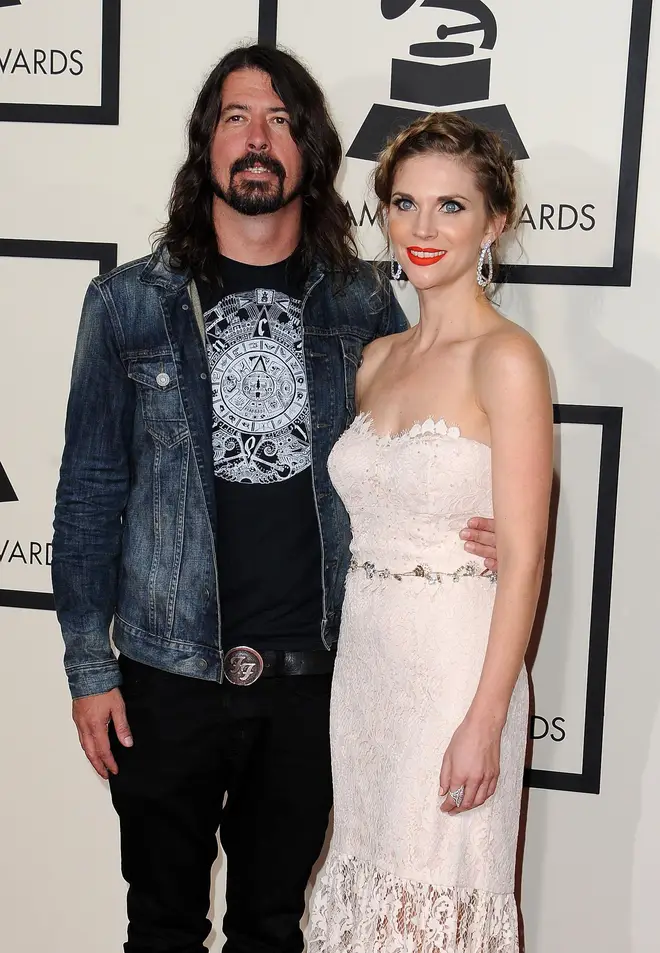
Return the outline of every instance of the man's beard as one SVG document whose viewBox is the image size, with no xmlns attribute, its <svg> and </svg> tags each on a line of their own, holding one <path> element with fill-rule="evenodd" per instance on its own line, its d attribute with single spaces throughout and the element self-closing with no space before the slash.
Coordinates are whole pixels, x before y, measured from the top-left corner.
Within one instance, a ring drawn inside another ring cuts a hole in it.
<svg viewBox="0 0 660 953">
<path fill-rule="evenodd" d="M 232 208 L 241 214 L 251 216 L 269 214 L 279 211 L 298 197 L 300 193 L 300 185 L 296 186 L 288 196 L 284 196 L 284 182 L 287 174 L 281 163 L 273 157 L 256 153 L 249 153 L 234 163 L 230 170 L 229 187 L 225 190 L 212 172 L 210 181 L 214 194 Z M 268 181 L 245 181 L 237 185 L 235 179 L 237 174 L 250 168 L 257 164 L 276 175 L 278 181 L 275 187 Z"/>
</svg>

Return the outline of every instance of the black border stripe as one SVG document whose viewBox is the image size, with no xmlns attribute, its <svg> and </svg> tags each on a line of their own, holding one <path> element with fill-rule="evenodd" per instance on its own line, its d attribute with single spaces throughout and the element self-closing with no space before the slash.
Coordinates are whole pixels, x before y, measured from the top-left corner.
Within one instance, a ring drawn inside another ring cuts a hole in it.
<svg viewBox="0 0 660 953">
<path fill-rule="evenodd" d="M 81 242 L 15 239 L 0 239 L 0 257 L 95 261 L 99 263 L 99 273 L 103 274 L 117 266 L 117 245 L 112 243 Z"/>
<path fill-rule="evenodd" d="M 101 74 L 101 104 L 98 121 L 101 125 L 119 125 L 120 64 L 121 30 L 121 0 L 104 0 L 103 7 L 102 59 Z"/>
<path fill-rule="evenodd" d="M 277 45 L 278 0 L 260 0 L 259 5 L 258 42 L 260 43 L 273 46 Z"/>
<path fill-rule="evenodd" d="M 632 277 L 633 257 L 643 126 L 653 0 L 636 0 L 633 4 L 631 15 L 631 25 L 624 111 L 615 232 L 613 271 L 620 277 L 620 286 L 630 286 Z"/>
<path fill-rule="evenodd" d="M 525 783 L 530 787 L 596 794 L 600 793 L 610 614 L 619 470 L 623 411 L 621 407 L 558 404 L 554 409 L 555 424 L 579 424 L 600 426 L 602 431 L 596 518 L 587 675 L 582 765 L 581 774 L 531 768 L 525 771 Z"/>
<path fill-rule="evenodd" d="M 101 83 L 101 102 L 99 106 L 89 105 L 0 103 L 0 122 L 28 122 L 35 123 L 119 125 L 120 48 L 121 0 L 102 0 Z"/>
<path fill-rule="evenodd" d="M 109 243 L 78 242 L 13 239 L 0 239 L 0 257 L 65 260 L 96 261 L 99 266 L 99 273 L 103 273 L 115 267 L 117 262 L 117 245 Z M 0 607 L 41 610 L 55 610 L 53 594 L 43 592 L 0 589 Z"/>
<path fill-rule="evenodd" d="M 621 408 L 607 408 L 602 421 L 603 426 L 595 540 L 591 619 L 583 760 L 583 777 L 590 790 L 598 794 L 600 790 L 608 649 L 618 484 L 623 413 Z"/>
<path fill-rule="evenodd" d="M 0 589 L 0 607 L 16 608 L 21 609 L 53 611 L 55 610 L 54 598 L 52 593 Z"/>
</svg>

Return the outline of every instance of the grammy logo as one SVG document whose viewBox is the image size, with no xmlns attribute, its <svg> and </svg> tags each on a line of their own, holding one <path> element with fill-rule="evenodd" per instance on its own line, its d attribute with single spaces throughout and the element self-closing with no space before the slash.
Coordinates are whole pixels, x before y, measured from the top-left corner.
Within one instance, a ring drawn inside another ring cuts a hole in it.
<svg viewBox="0 0 660 953">
<path fill-rule="evenodd" d="M 5 502 L 13 502 L 18 501 L 17 495 L 2 464 L 0 462 L 0 503 Z"/>
<path fill-rule="evenodd" d="M 473 17 L 474 21 L 455 26 L 440 25 L 437 30 L 437 40 L 411 44 L 409 54 L 418 60 L 392 59 L 390 98 L 401 102 L 423 104 L 436 109 L 449 107 L 500 134 L 517 159 L 528 158 L 528 154 L 506 106 L 502 104 L 460 108 L 464 103 L 487 102 L 489 98 L 491 59 L 487 57 L 472 59 L 476 49 L 491 51 L 495 46 L 498 32 L 495 16 L 483 0 L 422 0 L 420 6 L 461 12 Z M 374 160 L 392 134 L 429 111 L 389 105 L 374 104 L 347 153 L 349 157 Z M 381 0 L 381 14 L 387 20 L 395 20 L 409 11 L 418 0 Z M 455 62 L 434 63 L 420 62 L 419 58 L 438 60 L 459 60 Z M 469 41 L 452 39 L 455 37 L 469 37 Z"/>
</svg>

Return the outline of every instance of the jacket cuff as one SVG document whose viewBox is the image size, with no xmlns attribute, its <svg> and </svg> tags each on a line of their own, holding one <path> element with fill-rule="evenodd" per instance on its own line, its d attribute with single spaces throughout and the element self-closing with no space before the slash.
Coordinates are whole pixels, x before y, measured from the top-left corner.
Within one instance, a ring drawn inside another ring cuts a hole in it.
<svg viewBox="0 0 660 953">
<path fill-rule="evenodd" d="M 121 685 L 122 680 L 117 660 L 113 659 L 102 662 L 94 662 L 75 666 L 67 667 L 66 672 L 72 697 L 76 698 L 105 693 Z"/>
</svg>

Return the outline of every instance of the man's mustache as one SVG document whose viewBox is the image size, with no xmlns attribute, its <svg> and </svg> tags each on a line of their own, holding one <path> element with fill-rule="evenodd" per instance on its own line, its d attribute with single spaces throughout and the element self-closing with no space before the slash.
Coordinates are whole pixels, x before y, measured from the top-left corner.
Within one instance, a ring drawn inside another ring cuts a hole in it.
<svg viewBox="0 0 660 953">
<path fill-rule="evenodd" d="M 276 159 L 268 155 L 252 152 L 235 161 L 231 167 L 231 176 L 250 169 L 256 165 L 259 165 L 268 171 L 278 176 L 281 182 L 285 179 L 286 173 L 282 164 Z"/>
</svg>

